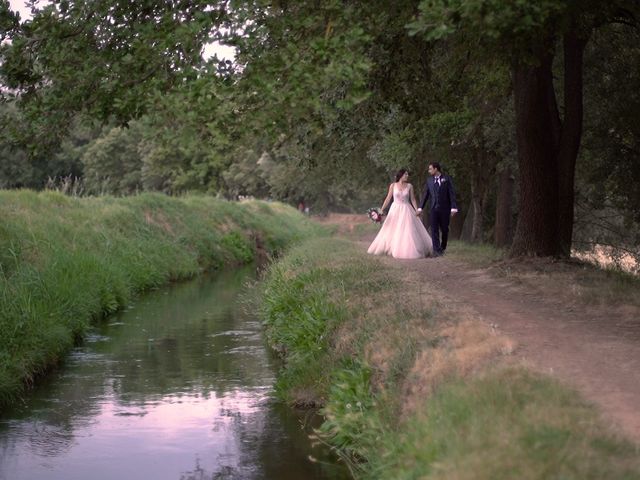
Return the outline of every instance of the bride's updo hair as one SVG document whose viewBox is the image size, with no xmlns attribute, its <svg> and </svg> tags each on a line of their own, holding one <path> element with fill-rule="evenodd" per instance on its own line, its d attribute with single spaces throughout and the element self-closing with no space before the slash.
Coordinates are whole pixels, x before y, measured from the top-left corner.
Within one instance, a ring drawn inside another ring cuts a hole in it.
<svg viewBox="0 0 640 480">
<path fill-rule="evenodd" d="M 398 170 L 395 176 L 395 182 L 397 182 L 401 179 L 404 174 L 408 172 L 408 170 L 403 168 L 399 170 Z"/>
</svg>

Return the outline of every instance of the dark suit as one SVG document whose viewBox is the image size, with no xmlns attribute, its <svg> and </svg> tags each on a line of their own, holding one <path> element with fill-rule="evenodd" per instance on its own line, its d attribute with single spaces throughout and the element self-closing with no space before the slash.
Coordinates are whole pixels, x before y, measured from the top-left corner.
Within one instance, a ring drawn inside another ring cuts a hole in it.
<svg viewBox="0 0 640 480">
<path fill-rule="evenodd" d="M 434 176 L 429 177 L 425 185 L 425 192 L 419 208 L 424 209 L 428 199 L 430 204 L 429 219 L 434 250 L 436 253 L 441 254 L 446 250 L 451 213 L 451 209 L 457 209 L 457 205 L 455 195 L 455 191 L 451 179 L 448 175 L 441 174 L 439 186 Z M 442 231 L 442 242 L 440 239 L 440 231 Z"/>
</svg>

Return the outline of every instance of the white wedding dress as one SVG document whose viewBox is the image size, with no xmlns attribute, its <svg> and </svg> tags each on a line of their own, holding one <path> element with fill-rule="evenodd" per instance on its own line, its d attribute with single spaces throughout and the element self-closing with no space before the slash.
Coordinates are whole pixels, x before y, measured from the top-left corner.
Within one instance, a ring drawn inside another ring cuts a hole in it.
<svg viewBox="0 0 640 480">
<path fill-rule="evenodd" d="M 368 253 L 378 255 L 389 255 L 395 258 L 404 259 L 416 259 L 433 255 L 432 240 L 410 202 L 410 190 L 409 186 L 402 189 L 393 184 L 393 202 L 380 230 L 368 249 Z"/>
</svg>

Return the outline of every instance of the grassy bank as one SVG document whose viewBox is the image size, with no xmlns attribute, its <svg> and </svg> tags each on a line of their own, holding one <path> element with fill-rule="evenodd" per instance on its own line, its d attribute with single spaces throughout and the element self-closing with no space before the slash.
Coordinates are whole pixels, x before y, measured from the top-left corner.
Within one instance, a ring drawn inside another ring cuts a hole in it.
<svg viewBox="0 0 640 480">
<path fill-rule="evenodd" d="M 268 340 L 287 359 L 276 386 L 281 396 L 292 404 L 322 405 L 326 420 L 318 434 L 337 447 L 357 478 L 388 479 L 444 478 L 449 479 L 532 479 L 561 478 L 565 479 L 640 478 L 640 460 L 637 448 L 607 432 L 594 410 L 575 393 L 551 379 L 523 368 L 512 356 L 513 343 L 446 296 L 427 288 L 398 262 L 395 267 L 384 266 L 377 258 L 366 255 L 345 240 L 323 238 L 304 242 L 271 268 L 264 286 L 263 309 Z"/>
<path fill-rule="evenodd" d="M 62 359 L 74 342 L 83 335 L 92 320 L 125 306 L 136 293 L 168 282 L 193 276 L 204 270 L 230 264 L 251 262 L 255 255 L 276 251 L 319 230 L 292 208 L 279 204 L 260 202 L 232 203 L 201 196 L 174 198 L 153 194 L 124 198 L 103 197 L 81 199 L 68 197 L 54 192 L 1 191 L 0 200 L 0 406 L 5 406 L 17 398 L 35 377 Z"/>
</svg>

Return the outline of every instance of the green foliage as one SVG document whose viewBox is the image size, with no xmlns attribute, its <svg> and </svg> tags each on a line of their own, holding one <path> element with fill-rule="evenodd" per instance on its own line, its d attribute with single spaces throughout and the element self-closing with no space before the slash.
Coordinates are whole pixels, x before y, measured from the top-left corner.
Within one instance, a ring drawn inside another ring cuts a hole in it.
<svg viewBox="0 0 640 480">
<path fill-rule="evenodd" d="M 231 257 L 232 258 L 241 263 L 248 263 L 254 260 L 254 247 L 250 244 L 249 240 L 238 232 L 231 232 L 221 237 L 220 242 L 221 246 L 228 251 Z"/>
<path fill-rule="evenodd" d="M 36 9 L 33 18 L 22 23 L 19 34 L 14 35 L 11 43 L 2 46 L 2 78 L 8 87 L 25 92 L 22 98 L 30 118 L 41 117 L 41 124 L 47 127 L 46 134 L 56 136 L 61 135 L 68 124 L 70 112 L 85 110 L 105 120 L 114 115 L 121 122 L 138 116 L 146 110 L 149 90 L 158 89 L 165 90 L 193 74 L 193 66 L 200 64 L 202 44 L 208 39 L 213 25 L 219 21 L 219 11 L 206 8 L 213 6 L 207 1 L 175 2 L 156 1 L 138 2 L 122 2 L 74 0 L 52 2 Z M 57 112 L 53 119 L 44 118 L 46 112 Z M 38 89 L 38 95 L 31 94 L 34 88 Z"/>
<path fill-rule="evenodd" d="M 209 64 L 198 77 L 175 89 L 169 95 L 158 92 L 152 95 L 153 110 L 143 119 L 145 131 L 145 140 L 141 150 L 145 158 L 145 169 L 143 176 L 146 189 L 155 189 L 162 184 L 162 190 L 170 192 L 195 191 L 220 192 L 222 184 L 222 174 L 235 159 L 230 145 L 237 140 L 238 132 L 234 132 L 237 105 L 230 99 L 226 79 L 218 77 L 213 66 Z"/>
<path fill-rule="evenodd" d="M 321 359 L 326 356 L 328 343 L 332 329 L 339 324 L 344 312 L 326 299 L 327 291 L 321 287 L 322 279 L 326 279 L 329 273 L 325 269 L 307 274 L 300 274 L 294 279 L 289 278 L 287 267 L 279 265 L 270 269 L 263 293 L 263 305 L 262 309 L 267 338 L 270 344 L 286 358 L 286 364 L 278 379 L 277 386 L 281 395 L 286 398 L 292 390 L 315 389 L 313 385 L 308 384 L 309 378 L 308 374 L 322 366 Z M 312 379 L 313 382 L 323 382 L 327 379 Z"/>
<path fill-rule="evenodd" d="M 117 127 L 108 131 L 105 135 L 98 138 L 87 147 L 82 156 L 84 178 L 89 192 L 100 194 L 133 194 L 140 190 L 142 185 L 141 178 L 142 160 L 138 151 L 141 140 L 141 133 L 137 127 L 125 129 Z"/>
<path fill-rule="evenodd" d="M 364 25 L 363 11 L 354 5 L 345 6 L 343 2 L 330 1 L 315 5 L 305 2 L 269 5 L 258 2 L 237 2 L 232 14 L 235 25 L 242 25 L 242 31 L 226 40 L 240 47 L 238 62 L 245 67 L 233 99 L 250 111 L 242 120 L 258 131 L 278 134 L 295 127 L 298 121 L 321 124 L 322 117 L 358 103 L 366 94 L 366 75 L 370 67 L 368 60 L 362 53 L 370 38 Z"/>
<path fill-rule="evenodd" d="M 0 0 L 0 42 L 4 42 L 8 38 L 18 29 L 19 21 L 19 14 L 12 11 L 8 0 Z"/>
<path fill-rule="evenodd" d="M 430 141 L 437 144 L 441 142 L 448 143 L 451 145 L 464 142 L 466 137 L 471 133 L 470 128 L 475 118 L 472 112 L 468 110 L 459 110 L 457 111 L 450 111 L 437 113 L 433 115 L 426 120 L 426 130 L 428 133 Z"/>
<path fill-rule="evenodd" d="M 237 148 L 230 166 L 222 173 L 222 178 L 227 194 L 234 198 L 242 195 L 245 196 L 254 195 L 260 198 L 269 197 L 269 186 L 268 182 L 273 172 L 273 164 L 268 155 L 264 154 L 259 158 L 254 150 Z"/>
<path fill-rule="evenodd" d="M 370 158 L 378 165 L 384 166 L 386 170 L 391 172 L 400 166 L 409 165 L 409 161 L 416 156 L 416 149 L 419 145 L 418 132 L 415 124 L 411 125 L 411 118 L 401 112 L 397 105 L 391 105 L 385 115 L 380 119 L 381 127 L 381 134 L 380 139 L 373 144 L 368 153 Z"/>
<path fill-rule="evenodd" d="M 8 143 L 3 142 L 0 146 L 0 159 L 2 159 L 0 165 L 0 187 L 5 188 L 11 187 L 34 186 L 35 179 L 35 185 L 41 184 L 41 178 L 35 178 L 34 165 L 30 162 L 26 151 Z"/>
<path fill-rule="evenodd" d="M 480 32 L 488 47 L 506 49 L 500 52 L 521 58 L 533 48 L 545 41 L 545 32 L 553 31 L 555 22 L 562 22 L 562 15 L 568 12 L 570 2 L 559 0 L 538 0 L 533 2 L 524 0 L 511 1 L 499 0 L 425 0 L 419 3 L 420 16 L 407 26 L 410 33 L 425 35 L 428 40 L 438 40 L 464 29 Z"/>
<path fill-rule="evenodd" d="M 50 152 L 36 153 L 32 147 L 34 140 L 27 137 L 30 133 L 30 126 L 19 109 L 15 99 L 10 99 L 6 103 L 0 104 L 0 130 L 4 133 L 0 139 L 0 187 L 5 188 L 43 188 L 47 183 L 49 179 L 56 179 L 62 177 L 77 177 L 81 175 L 82 169 L 80 160 L 82 145 L 97 135 L 91 122 L 87 120 L 81 125 L 75 124 L 73 128 L 67 132 L 67 137 L 61 146 L 60 151 L 56 153 Z"/>
<path fill-rule="evenodd" d="M 350 459 L 358 461 L 366 460 L 372 457 L 375 453 L 382 427 L 380 420 L 375 411 L 376 405 L 376 399 L 371 388 L 371 369 L 361 361 L 356 359 L 346 359 L 337 367 L 332 376 L 328 400 L 322 411 L 325 419 L 318 432 L 340 451 L 344 453 L 348 452 Z"/>
</svg>

